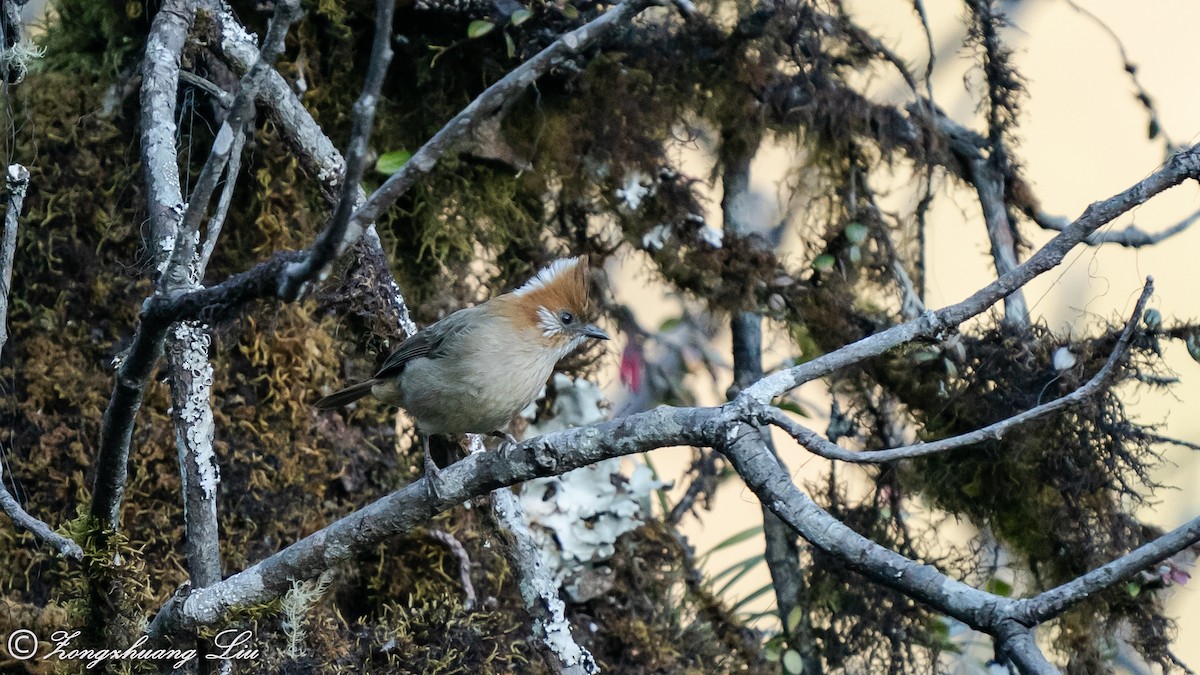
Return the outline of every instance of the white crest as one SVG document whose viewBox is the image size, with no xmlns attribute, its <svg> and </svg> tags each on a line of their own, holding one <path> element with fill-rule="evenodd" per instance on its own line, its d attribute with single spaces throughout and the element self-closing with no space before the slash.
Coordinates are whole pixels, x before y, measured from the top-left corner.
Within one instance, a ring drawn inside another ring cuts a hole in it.
<svg viewBox="0 0 1200 675">
<path fill-rule="evenodd" d="M 574 267 L 579 261 L 579 257 L 572 257 L 557 260 L 541 270 L 524 285 L 513 292 L 517 296 L 522 296 L 540 289 L 544 288 L 552 283 L 561 275 Z"/>
</svg>

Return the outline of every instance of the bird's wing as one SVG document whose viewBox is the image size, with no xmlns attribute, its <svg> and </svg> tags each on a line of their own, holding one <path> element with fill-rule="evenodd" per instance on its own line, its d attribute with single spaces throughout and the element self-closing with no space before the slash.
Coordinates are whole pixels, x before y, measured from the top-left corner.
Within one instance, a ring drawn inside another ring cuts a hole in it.
<svg viewBox="0 0 1200 675">
<path fill-rule="evenodd" d="M 444 348 L 465 334 L 474 323 L 480 307 L 473 307 L 457 311 L 411 336 L 404 341 L 396 350 L 391 353 L 375 376 L 375 380 L 398 376 L 407 364 L 414 359 L 422 357 L 437 358 L 444 353 Z"/>
</svg>

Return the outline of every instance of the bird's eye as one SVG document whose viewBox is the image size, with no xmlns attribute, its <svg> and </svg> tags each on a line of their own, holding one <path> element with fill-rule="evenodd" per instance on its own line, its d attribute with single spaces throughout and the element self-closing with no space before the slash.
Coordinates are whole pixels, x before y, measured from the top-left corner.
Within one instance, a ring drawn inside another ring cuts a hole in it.
<svg viewBox="0 0 1200 675">
<path fill-rule="evenodd" d="M 570 325 L 574 320 L 573 315 L 569 312 L 564 311 L 560 315 L 560 320 L 563 325 Z"/>
</svg>

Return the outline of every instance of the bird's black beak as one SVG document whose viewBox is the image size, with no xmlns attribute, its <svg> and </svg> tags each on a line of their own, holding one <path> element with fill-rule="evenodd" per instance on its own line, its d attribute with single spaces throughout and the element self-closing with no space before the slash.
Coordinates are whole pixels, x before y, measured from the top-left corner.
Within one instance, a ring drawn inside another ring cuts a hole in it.
<svg viewBox="0 0 1200 675">
<path fill-rule="evenodd" d="M 586 324 L 579 329 L 580 334 L 590 338 L 602 340 L 609 340 L 610 336 L 605 332 L 593 324 Z"/>
</svg>

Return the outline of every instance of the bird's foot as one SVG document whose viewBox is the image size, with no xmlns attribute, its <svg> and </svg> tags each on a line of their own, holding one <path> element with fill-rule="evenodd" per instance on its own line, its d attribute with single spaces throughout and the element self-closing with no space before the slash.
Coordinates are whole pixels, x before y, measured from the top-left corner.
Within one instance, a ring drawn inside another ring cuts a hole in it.
<svg viewBox="0 0 1200 675">
<path fill-rule="evenodd" d="M 424 475 L 427 481 L 432 497 L 436 500 L 440 500 L 443 493 L 443 479 L 441 475 L 441 469 L 433 458 L 430 449 L 428 440 L 426 437 L 423 444 L 424 456 Z"/>
<path fill-rule="evenodd" d="M 494 437 L 501 439 L 499 447 L 502 447 L 507 444 L 515 446 L 519 444 L 519 441 L 511 434 L 506 431 L 501 431 L 497 430 L 488 434 Z"/>
</svg>

